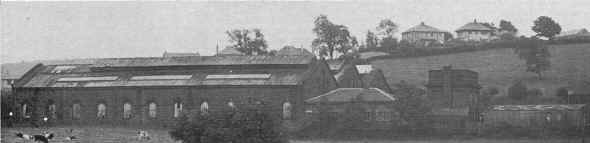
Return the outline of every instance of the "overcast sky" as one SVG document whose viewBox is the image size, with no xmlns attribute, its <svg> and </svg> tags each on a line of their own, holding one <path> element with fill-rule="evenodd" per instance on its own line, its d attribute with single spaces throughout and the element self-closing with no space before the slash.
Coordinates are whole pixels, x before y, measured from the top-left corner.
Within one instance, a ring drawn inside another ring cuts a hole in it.
<svg viewBox="0 0 590 143">
<path fill-rule="evenodd" d="M 388 18 L 400 25 L 399 33 L 423 21 L 427 24 L 443 30 L 452 31 L 474 19 L 498 24 L 499 19 L 510 20 L 525 36 L 533 33 L 530 29 L 535 18 L 542 15 L 550 16 L 560 24 L 564 30 L 590 28 L 590 0 L 571 0 L 565 1 L 549 0 L 401 0 L 395 1 L 348 2 L 344 1 L 304 2 L 144 2 L 8 2 L 4 1 L 0 3 L 1 13 L 1 63 L 37 60 L 83 58 L 132 57 L 160 56 L 164 51 L 175 52 L 198 52 L 202 55 L 213 55 L 217 44 L 223 47 L 229 44 L 225 34 L 226 30 L 241 28 L 260 28 L 265 35 L 270 48 L 275 49 L 288 45 L 310 49 L 311 41 L 315 36 L 312 32 L 314 17 L 324 13 L 333 23 L 346 25 L 359 40 L 364 41 L 366 30 L 374 30 L 379 20 Z"/>
</svg>

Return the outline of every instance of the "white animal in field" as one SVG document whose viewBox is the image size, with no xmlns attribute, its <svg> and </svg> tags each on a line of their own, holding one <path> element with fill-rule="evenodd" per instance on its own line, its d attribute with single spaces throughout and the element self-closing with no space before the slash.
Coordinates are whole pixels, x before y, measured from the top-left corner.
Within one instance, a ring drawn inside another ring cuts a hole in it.
<svg viewBox="0 0 590 143">
<path fill-rule="evenodd" d="M 73 129 L 70 129 L 66 131 L 66 132 L 70 133 L 69 134 L 65 139 L 69 141 L 70 141 L 74 140 L 79 139 L 79 138 L 73 135 Z"/>
<path fill-rule="evenodd" d="M 150 140 L 150 137 L 148 132 L 143 130 L 139 130 L 138 133 L 138 140 Z"/>
<path fill-rule="evenodd" d="M 36 142 L 49 143 L 49 140 L 53 138 L 55 136 L 51 133 L 45 133 L 41 135 L 32 135 L 24 134 L 20 132 L 19 132 L 15 134 L 17 137 L 27 140 L 32 140 Z"/>
</svg>

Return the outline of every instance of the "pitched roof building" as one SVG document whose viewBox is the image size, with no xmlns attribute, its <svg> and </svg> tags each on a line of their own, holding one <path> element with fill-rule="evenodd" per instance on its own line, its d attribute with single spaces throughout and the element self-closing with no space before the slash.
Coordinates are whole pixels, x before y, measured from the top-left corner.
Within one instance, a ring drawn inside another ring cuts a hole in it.
<svg viewBox="0 0 590 143">
<path fill-rule="evenodd" d="M 495 38 L 494 34 L 495 30 L 488 27 L 481 23 L 478 23 L 475 19 L 474 21 L 466 24 L 459 28 L 455 31 L 457 34 L 457 39 L 465 41 L 486 41 L 491 40 Z"/>
<path fill-rule="evenodd" d="M 412 43 L 421 42 L 427 42 L 427 41 L 443 43 L 445 42 L 446 36 L 445 38 L 447 32 L 431 26 L 427 25 L 423 22 L 407 30 L 402 33 L 402 40 L 405 40 Z"/>
<path fill-rule="evenodd" d="M 251 104 L 269 104 L 267 111 L 273 115 L 282 117 L 286 121 L 296 121 L 301 118 L 303 110 L 303 100 L 325 93 L 337 87 L 325 61 L 318 60 L 311 56 L 201 56 L 199 57 L 175 57 L 165 58 L 161 57 L 96 59 L 91 62 L 80 64 L 70 64 L 66 63 L 48 64 L 34 68 L 31 72 L 24 75 L 23 82 L 18 84 L 17 117 L 22 120 L 27 117 L 36 118 L 47 116 L 57 123 L 76 124 L 154 125 L 154 126 L 171 124 L 174 119 L 186 114 L 205 113 L 226 113 L 223 111 Z M 47 107 L 53 107 L 51 111 L 46 111 Z"/>
<path fill-rule="evenodd" d="M 279 50 L 276 54 L 277 55 L 289 55 L 294 56 L 292 55 L 307 56 L 314 56 L 314 54 L 303 48 L 297 48 L 288 46 Z"/>
<path fill-rule="evenodd" d="M 395 96 L 377 88 L 339 88 L 316 97 L 310 98 L 305 101 L 307 103 L 306 112 L 319 119 L 319 126 L 330 124 L 335 124 L 339 127 L 359 129 L 389 129 L 394 128 L 402 122 L 398 112 L 395 108 L 394 102 L 398 100 Z"/>
</svg>

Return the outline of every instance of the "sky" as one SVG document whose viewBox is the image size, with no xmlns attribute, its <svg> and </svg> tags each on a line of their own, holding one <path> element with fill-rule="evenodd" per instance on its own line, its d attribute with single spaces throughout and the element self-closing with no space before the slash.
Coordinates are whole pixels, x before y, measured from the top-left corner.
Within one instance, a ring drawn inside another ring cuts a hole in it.
<svg viewBox="0 0 590 143">
<path fill-rule="evenodd" d="M 422 22 L 440 29 L 452 32 L 461 26 L 476 19 L 480 22 L 492 22 L 497 25 L 501 19 L 510 20 L 522 35 L 532 35 L 531 27 L 538 16 L 549 16 L 559 23 L 563 30 L 590 28 L 590 0 L 584 0 L 451 0 L 394 0 L 392 1 L 230 1 L 215 2 L 207 1 L 183 1 L 149 2 L 130 1 L 126 2 L 22 2 L 4 1 L 0 2 L 0 54 L 2 63 L 40 60 L 86 58 L 141 57 L 161 56 L 165 52 L 197 52 L 203 55 L 213 55 L 216 51 L 216 45 L 223 47 L 230 44 L 224 31 L 235 29 L 257 28 L 262 30 L 268 43 L 270 49 L 279 49 L 286 45 L 306 48 L 310 51 L 311 41 L 316 37 L 312 31 L 314 18 L 321 14 L 327 15 L 333 23 L 345 25 L 360 41 L 364 41 L 367 30 L 375 31 L 376 24 L 383 19 L 390 19 L 399 25 L 398 34 Z"/>
</svg>

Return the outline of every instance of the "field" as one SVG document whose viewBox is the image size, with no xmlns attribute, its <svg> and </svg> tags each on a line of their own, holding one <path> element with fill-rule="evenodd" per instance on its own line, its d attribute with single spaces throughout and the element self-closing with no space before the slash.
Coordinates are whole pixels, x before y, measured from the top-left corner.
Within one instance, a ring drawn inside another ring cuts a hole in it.
<svg viewBox="0 0 590 143">
<path fill-rule="evenodd" d="M 143 129 L 150 134 L 151 139 L 147 141 L 146 140 L 140 141 L 137 138 L 137 129 L 121 128 L 110 128 L 88 127 L 56 127 L 54 128 L 45 128 L 41 129 L 31 128 L 2 128 L 1 135 L 1 143 L 10 143 L 23 142 L 23 140 L 15 136 L 15 132 L 22 132 L 28 134 L 39 134 L 45 131 L 50 131 L 57 136 L 49 143 L 73 143 L 77 142 L 82 143 L 177 143 L 168 136 L 168 131 L 163 130 L 147 129 Z M 74 129 L 72 134 L 80 139 L 76 141 L 68 141 L 64 138 L 69 135 L 66 131 L 69 129 Z"/>
<path fill-rule="evenodd" d="M 482 51 L 433 56 L 393 59 L 384 59 L 371 62 L 372 65 L 382 70 L 390 85 L 397 83 L 401 80 L 405 80 L 410 83 L 423 85 L 427 83 L 428 70 L 440 69 L 446 65 L 452 65 L 453 68 L 473 70 L 480 73 L 480 84 L 485 87 L 493 86 L 499 88 L 501 92 L 500 95 L 503 95 L 508 87 L 514 82 L 518 80 L 524 81 L 528 87 L 532 87 L 541 89 L 545 95 L 554 95 L 557 88 L 565 86 L 571 81 L 579 79 L 590 80 L 590 44 L 572 44 L 570 45 L 551 45 L 549 49 L 551 56 L 551 69 L 545 72 L 545 78 L 541 80 L 536 79 L 536 74 L 524 71 L 526 67 L 523 60 L 519 59 L 511 48 L 494 49 Z"/>
<path fill-rule="evenodd" d="M 53 131 L 57 136 L 51 143 L 70 143 L 71 141 L 64 140 L 66 134 L 65 133 L 66 129 L 75 129 L 73 134 L 82 139 L 74 142 L 85 143 L 162 143 L 179 143 L 174 141 L 168 136 L 168 132 L 166 130 L 158 129 L 144 129 L 149 132 L 152 139 L 148 141 L 138 141 L 135 137 L 138 129 L 122 128 L 77 127 L 56 127 L 54 128 L 44 129 L 22 128 L 2 128 L 1 133 L 1 143 L 9 143 L 24 142 L 20 139 L 15 137 L 14 133 L 19 131 L 31 134 L 36 133 L 40 133 L 45 130 Z M 433 139 L 419 139 L 387 140 L 325 140 L 321 139 L 317 140 L 294 140 L 289 142 L 294 143 L 568 143 L 581 142 L 582 139 L 572 138 L 570 139 L 445 139 L 441 140 Z"/>
</svg>

